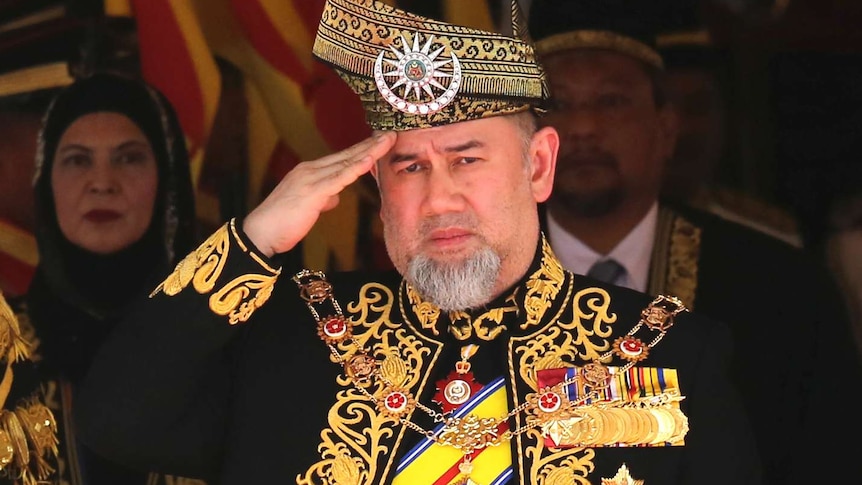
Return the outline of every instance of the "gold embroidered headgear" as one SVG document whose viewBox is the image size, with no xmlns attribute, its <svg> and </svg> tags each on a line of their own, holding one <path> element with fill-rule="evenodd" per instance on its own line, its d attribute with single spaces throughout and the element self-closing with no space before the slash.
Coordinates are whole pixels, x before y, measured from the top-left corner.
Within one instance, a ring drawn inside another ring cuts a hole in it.
<svg viewBox="0 0 862 485">
<path fill-rule="evenodd" d="M 530 7 L 529 30 L 534 42 L 536 51 L 540 58 L 562 51 L 583 48 L 611 50 L 630 56 L 658 69 L 664 69 L 663 59 L 656 48 L 656 35 L 661 13 L 652 0 L 533 0 Z"/>
<path fill-rule="evenodd" d="M 426 18 L 371 0 L 326 0 L 313 48 L 313 55 L 330 65 L 361 99 L 371 129 L 401 131 L 519 112 L 540 107 L 547 96 L 544 74 L 537 62 L 531 44 L 518 38 L 524 30 L 516 0 L 512 2 L 515 38 Z"/>
</svg>

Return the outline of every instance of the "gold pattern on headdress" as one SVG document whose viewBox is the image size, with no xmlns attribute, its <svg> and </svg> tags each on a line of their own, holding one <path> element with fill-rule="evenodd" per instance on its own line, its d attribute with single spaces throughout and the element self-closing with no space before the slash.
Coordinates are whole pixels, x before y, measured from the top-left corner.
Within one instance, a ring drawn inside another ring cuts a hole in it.
<svg viewBox="0 0 862 485">
<path fill-rule="evenodd" d="M 548 96 L 543 71 L 536 61 L 532 46 L 524 40 L 426 18 L 371 0 L 328 0 L 325 5 L 313 47 L 313 55 L 330 65 L 360 98 L 365 109 L 367 122 L 375 130 L 409 130 L 492 116 L 522 112 L 537 106 Z M 413 94 L 424 96 L 422 103 L 409 93 L 397 91 L 404 85 L 390 86 L 382 72 L 383 54 L 394 69 L 391 74 L 403 73 L 404 77 L 417 81 Z M 429 78 L 425 75 L 445 66 L 432 60 L 446 58 L 453 69 Z M 429 54 L 406 59 L 416 51 Z M 375 81 L 375 64 L 379 75 Z M 414 110 L 410 111 L 411 99 Z"/>
<path fill-rule="evenodd" d="M 545 57 L 561 51 L 586 48 L 612 50 L 633 57 L 659 69 L 664 69 L 664 64 L 662 58 L 655 49 L 635 39 L 612 31 L 598 30 L 578 30 L 555 34 L 535 42 L 536 51 L 540 57 Z"/>
<path fill-rule="evenodd" d="M 232 325 L 245 321 L 269 299 L 280 271 L 269 267 L 255 254 L 248 251 L 236 231 L 234 218 L 214 233 L 195 250 L 178 263 L 173 272 L 151 292 L 150 298 L 163 291 L 169 297 L 179 293 L 191 283 L 195 290 L 202 295 L 212 292 L 209 299 L 210 310 L 221 316 L 228 316 L 228 322 Z M 247 253 L 267 270 L 268 274 L 246 274 L 235 277 L 214 292 L 215 285 L 223 273 L 232 244 L 236 244 L 242 251 Z"/>
</svg>

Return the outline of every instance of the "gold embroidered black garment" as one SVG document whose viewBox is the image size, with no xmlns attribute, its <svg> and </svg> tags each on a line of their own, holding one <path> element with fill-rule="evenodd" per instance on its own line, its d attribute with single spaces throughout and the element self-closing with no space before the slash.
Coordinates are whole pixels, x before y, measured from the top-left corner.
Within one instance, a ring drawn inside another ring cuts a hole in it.
<svg viewBox="0 0 862 485">
<path fill-rule="evenodd" d="M 422 437 L 386 414 L 351 384 L 319 335 L 315 321 L 287 271 L 259 256 L 235 224 L 228 224 L 185 261 L 191 267 L 178 267 L 113 337 L 95 365 L 80 400 L 82 433 L 93 447 L 116 458 L 170 466 L 181 475 L 195 469 L 220 478 L 220 483 L 389 484 L 400 457 Z M 498 376 L 505 377 L 510 408 L 516 407 L 536 391 L 536 373 L 542 369 L 585 365 L 606 351 L 637 323 L 652 297 L 612 286 L 584 286 L 581 279 L 563 270 L 543 239 L 531 268 L 517 284 L 482 310 L 444 314 L 422 299 L 395 273 L 336 273 L 327 276 L 357 342 L 375 358 L 388 379 L 408 390 L 419 402 L 432 408 L 436 382 L 451 372 L 464 344 L 479 346 L 470 361 L 477 381 L 484 383 Z M 691 314 L 680 316 L 643 365 L 677 370 L 683 399 L 680 405 L 691 425 L 684 446 L 547 449 L 537 429 L 530 429 L 510 441 L 515 470 L 509 483 L 598 484 L 617 475 L 624 463 L 631 476 L 648 484 L 757 483 L 757 466 L 746 424 L 735 396 L 723 374 L 727 339 L 725 327 Z M 118 371 L 136 376 L 133 388 L 115 382 Z M 410 420 L 427 429 L 433 425 L 416 411 Z M 509 420 L 510 430 L 526 424 L 521 412 Z M 607 365 L 622 365 L 615 357 Z"/>
</svg>

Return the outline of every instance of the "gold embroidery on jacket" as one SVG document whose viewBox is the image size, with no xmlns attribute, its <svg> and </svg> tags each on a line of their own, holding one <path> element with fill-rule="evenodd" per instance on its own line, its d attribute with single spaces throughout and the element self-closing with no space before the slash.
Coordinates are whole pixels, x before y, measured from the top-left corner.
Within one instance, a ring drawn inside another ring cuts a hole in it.
<svg viewBox="0 0 862 485">
<path fill-rule="evenodd" d="M 416 290 L 410 285 L 405 283 L 407 295 L 410 303 L 423 329 L 431 330 L 434 335 L 439 335 L 439 331 L 437 325 L 441 312 L 439 308 L 431 303 L 423 301 Z"/>
<path fill-rule="evenodd" d="M 667 293 L 675 295 L 690 309 L 694 308 L 698 277 L 698 263 L 701 239 L 701 230 L 682 217 L 675 217 L 671 241 L 667 279 Z"/>
<path fill-rule="evenodd" d="M 593 461 L 595 454 L 595 450 L 589 449 L 579 458 L 571 455 L 561 460 L 559 466 L 548 463 L 540 472 L 537 481 L 533 482 L 542 485 L 590 485 L 590 481 L 586 477 L 594 470 Z"/>
<path fill-rule="evenodd" d="M 176 269 L 150 294 L 150 298 L 162 290 L 167 296 L 175 296 L 191 283 L 198 293 L 205 294 L 212 292 L 218 279 L 223 273 L 230 250 L 231 238 L 243 249 L 248 249 L 242 245 L 234 225 L 233 219 L 216 231 L 194 251 L 177 264 Z M 256 255 L 252 254 L 255 260 L 264 266 L 272 274 L 247 274 L 236 277 L 212 294 L 209 299 L 209 307 L 216 315 L 227 316 L 231 325 L 248 320 L 255 310 L 261 307 L 270 297 L 280 271 L 265 265 Z"/>
<path fill-rule="evenodd" d="M 592 361 L 611 347 L 608 339 L 612 334 L 612 326 L 617 320 L 616 314 L 610 312 L 611 296 L 602 288 L 590 287 L 576 291 L 570 305 L 565 305 L 565 311 L 545 327 L 513 343 L 514 362 L 510 363 L 510 371 L 519 372 L 521 378 L 533 392 L 537 391 L 537 375 L 539 370 L 571 366 L 577 362 Z M 534 428 L 518 438 L 520 448 L 524 450 L 524 455 L 532 458 L 527 483 L 545 484 L 589 484 L 587 477 L 593 470 L 594 450 L 590 448 L 547 449 L 541 431 Z M 524 470 L 524 457 L 518 456 L 520 469 Z M 567 289 L 567 294 L 573 292 L 572 281 Z M 517 415 L 518 427 L 523 417 Z"/>
<path fill-rule="evenodd" d="M 651 259 L 649 282 L 647 292 L 651 294 L 674 294 L 691 310 L 695 310 L 695 298 L 698 281 L 698 266 L 702 233 L 702 229 L 668 208 L 660 208 L 653 251 Z"/>
<path fill-rule="evenodd" d="M 262 306 L 271 295 L 280 271 L 273 275 L 248 274 L 235 278 L 219 290 L 210 296 L 209 305 L 212 311 L 220 316 L 228 315 L 230 325 L 246 321 L 256 309 Z"/>
<path fill-rule="evenodd" d="M 450 331 L 458 340 L 465 340 L 470 338 L 474 335 L 484 341 L 491 341 L 501 334 L 506 328 L 503 322 L 507 314 L 513 313 L 518 314 L 518 308 L 515 302 L 515 294 L 504 300 L 509 304 L 504 307 L 493 308 L 472 319 L 469 313 L 461 311 L 454 311 L 449 313 L 451 322 Z"/>
<path fill-rule="evenodd" d="M 526 312 L 526 319 L 521 325 L 522 329 L 539 324 L 547 311 L 553 304 L 564 283 L 565 275 L 564 269 L 555 256 L 547 240 L 542 237 L 542 261 L 539 269 L 530 276 L 526 284 L 527 290 L 524 300 L 524 304 Z"/>
<path fill-rule="evenodd" d="M 227 223 L 216 231 L 195 250 L 178 263 L 174 270 L 150 295 L 151 297 L 163 290 L 166 295 L 173 296 L 179 293 L 191 282 L 198 293 L 203 294 L 208 293 L 212 290 L 226 263 L 230 245 Z"/>
<path fill-rule="evenodd" d="M 395 452 L 404 436 L 405 428 L 397 426 L 395 419 L 378 412 L 373 402 L 363 393 L 356 389 L 346 375 L 341 374 L 336 381 L 345 388 L 337 393 L 335 401 L 328 414 L 328 427 L 321 432 L 322 440 L 318 447 L 322 459 L 296 478 L 299 485 L 319 483 L 346 485 L 377 484 L 381 477 L 390 476 Z M 345 315 L 353 326 L 353 333 L 358 347 L 367 348 L 381 364 L 380 371 L 387 380 L 419 394 L 427 383 L 428 369 L 436 358 L 427 344 L 420 341 L 407 326 L 393 323 L 390 314 L 395 302 L 392 290 L 378 283 L 368 283 L 361 288 L 357 301 L 347 304 Z M 382 383 L 376 381 L 364 390 L 379 397 L 383 392 Z M 341 344 L 346 351 L 350 345 Z"/>
</svg>

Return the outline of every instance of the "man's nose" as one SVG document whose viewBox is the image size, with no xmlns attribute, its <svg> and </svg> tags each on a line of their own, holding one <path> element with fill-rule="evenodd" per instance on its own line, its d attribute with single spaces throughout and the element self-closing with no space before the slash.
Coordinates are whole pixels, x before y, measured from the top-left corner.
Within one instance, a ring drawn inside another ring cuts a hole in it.
<svg viewBox="0 0 862 485">
<path fill-rule="evenodd" d="M 594 138 L 598 136 L 601 126 L 599 115 L 593 107 L 587 104 L 583 104 L 578 106 L 568 108 L 562 115 L 558 128 L 564 138 L 581 139 Z"/>
<path fill-rule="evenodd" d="M 430 214 L 439 214 L 460 211 L 464 205 L 464 187 L 461 187 L 451 170 L 447 168 L 432 170 L 428 178 L 426 188 L 425 207 L 425 211 Z"/>
</svg>

